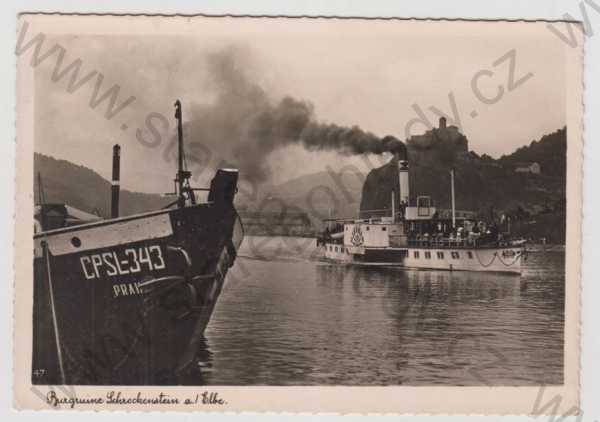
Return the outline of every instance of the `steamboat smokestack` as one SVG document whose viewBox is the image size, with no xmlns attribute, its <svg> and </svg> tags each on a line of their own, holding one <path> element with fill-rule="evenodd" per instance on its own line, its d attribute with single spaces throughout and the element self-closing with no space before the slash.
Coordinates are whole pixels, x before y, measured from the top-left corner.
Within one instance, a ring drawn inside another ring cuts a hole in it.
<svg viewBox="0 0 600 422">
<path fill-rule="evenodd" d="M 398 164 L 399 182 L 399 187 L 400 191 L 399 193 L 400 203 L 405 206 L 409 205 L 410 192 L 409 189 L 409 171 L 408 156 L 405 144 L 401 144 L 395 152 Z"/>
<path fill-rule="evenodd" d="M 119 207 L 120 185 L 120 146 L 117 144 L 113 146 L 112 176 L 111 189 L 111 218 L 117 218 L 119 215 Z"/>
</svg>

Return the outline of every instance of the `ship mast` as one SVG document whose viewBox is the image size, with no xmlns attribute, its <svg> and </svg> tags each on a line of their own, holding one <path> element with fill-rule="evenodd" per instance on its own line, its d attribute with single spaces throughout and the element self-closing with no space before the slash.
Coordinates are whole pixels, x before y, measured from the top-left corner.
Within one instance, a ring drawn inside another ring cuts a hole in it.
<svg viewBox="0 0 600 422">
<path fill-rule="evenodd" d="M 392 216 L 391 214 L 392 219 L 392 223 L 393 223 L 397 222 L 395 220 L 396 213 L 395 208 L 395 194 L 394 190 L 392 190 L 391 195 L 391 206 Z"/>
<path fill-rule="evenodd" d="M 455 208 L 455 198 L 454 177 L 454 169 L 453 167 L 450 171 L 451 181 L 451 198 L 452 218 L 452 229 L 456 228 L 456 218 L 455 213 L 456 215 Z"/>
<path fill-rule="evenodd" d="M 117 144 L 113 146 L 112 178 L 111 185 L 111 218 L 115 218 L 119 217 L 119 207 L 120 185 L 120 146 Z"/>
<path fill-rule="evenodd" d="M 178 207 L 185 207 L 186 196 L 184 192 L 188 191 L 189 198 L 194 205 L 195 203 L 195 196 L 193 190 L 189 185 L 189 179 L 191 176 L 191 172 L 185 170 L 185 161 L 183 141 L 182 113 L 180 100 L 176 100 L 175 105 L 175 117 L 177 120 L 178 142 L 178 169 L 175 181 L 177 184 L 177 192 L 179 196 L 178 201 Z"/>
<path fill-rule="evenodd" d="M 178 169 L 176 177 L 176 180 L 178 184 L 178 193 L 181 199 L 183 195 L 184 180 L 183 173 L 183 136 L 182 121 L 181 104 L 179 100 L 176 100 L 175 105 L 175 117 L 177 121 L 178 141 Z"/>
</svg>

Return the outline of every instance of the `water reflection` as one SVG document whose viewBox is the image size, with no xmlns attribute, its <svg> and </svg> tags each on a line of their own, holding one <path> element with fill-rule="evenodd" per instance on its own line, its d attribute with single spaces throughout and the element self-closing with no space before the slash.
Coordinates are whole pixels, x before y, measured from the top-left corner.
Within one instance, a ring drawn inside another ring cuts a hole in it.
<svg viewBox="0 0 600 422">
<path fill-rule="evenodd" d="M 556 254 L 530 257 L 524 276 L 462 272 L 424 271 L 404 271 L 398 268 L 366 267 L 334 265 L 313 259 L 313 250 L 279 256 L 269 249 L 258 256 L 248 247 L 237 261 L 245 267 L 246 277 L 230 285 L 222 295 L 206 333 L 207 343 L 201 352 L 198 384 L 268 385 L 526 385 L 562 383 L 562 359 L 564 308 L 564 255 Z M 275 238 L 270 245 L 278 246 Z"/>
</svg>

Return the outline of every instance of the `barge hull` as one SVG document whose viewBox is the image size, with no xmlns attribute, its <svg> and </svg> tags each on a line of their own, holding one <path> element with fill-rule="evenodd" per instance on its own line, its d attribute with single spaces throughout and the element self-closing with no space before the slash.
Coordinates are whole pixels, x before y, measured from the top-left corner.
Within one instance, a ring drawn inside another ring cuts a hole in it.
<svg viewBox="0 0 600 422">
<path fill-rule="evenodd" d="M 167 210 L 41 233 L 35 237 L 32 384 L 124 385 L 133 384 L 152 385 L 177 384 L 190 367 L 223 285 L 228 270 L 233 263 L 244 234 L 238 215 L 231 204 L 202 204 L 178 209 Z"/>
</svg>

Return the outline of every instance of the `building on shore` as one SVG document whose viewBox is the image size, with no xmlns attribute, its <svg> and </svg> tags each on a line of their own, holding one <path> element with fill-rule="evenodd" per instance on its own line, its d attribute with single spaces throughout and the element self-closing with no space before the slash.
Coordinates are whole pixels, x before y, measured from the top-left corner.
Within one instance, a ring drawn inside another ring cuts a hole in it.
<svg viewBox="0 0 600 422">
<path fill-rule="evenodd" d="M 521 162 L 522 163 L 515 163 L 515 167 L 514 170 L 517 174 L 518 173 L 541 174 L 541 167 L 539 163 L 535 162 L 529 162 L 525 163 Z"/>
</svg>

